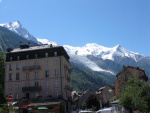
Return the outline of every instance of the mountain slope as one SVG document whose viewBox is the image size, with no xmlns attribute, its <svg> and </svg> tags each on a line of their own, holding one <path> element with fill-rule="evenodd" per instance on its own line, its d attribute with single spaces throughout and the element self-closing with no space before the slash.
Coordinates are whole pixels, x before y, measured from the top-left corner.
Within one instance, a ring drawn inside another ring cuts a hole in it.
<svg viewBox="0 0 150 113">
<path fill-rule="evenodd" d="M 114 76 L 110 76 L 102 73 L 97 72 L 97 73 L 89 70 L 88 68 L 83 67 L 80 65 L 75 64 L 71 62 L 72 70 L 71 77 L 72 83 L 74 90 L 81 91 L 81 92 L 87 90 L 95 91 L 101 87 L 102 87 L 106 85 L 110 85 L 108 86 L 113 87 L 113 82 L 115 79 L 115 77 Z M 111 79 L 111 81 L 108 81 L 107 78 L 110 77 Z"/>
<path fill-rule="evenodd" d="M 19 21 L 14 21 L 16 22 L 10 22 L 2 24 L 0 24 L 0 26 L 7 28 L 11 31 L 12 31 L 21 36 L 25 38 L 30 41 L 31 40 L 37 43 L 38 43 L 37 39 L 30 34 L 26 29 L 27 28 L 23 27 Z"/>
<path fill-rule="evenodd" d="M 1 27 L 0 25 L 0 50 L 4 52 L 5 53 L 8 47 L 9 48 L 17 48 L 21 45 L 19 44 L 28 44 L 29 41 L 23 37 L 19 35 L 14 32 L 11 31 L 4 27 Z M 30 41 L 30 46 L 37 45 L 38 45 L 36 42 L 32 41 Z"/>
</svg>

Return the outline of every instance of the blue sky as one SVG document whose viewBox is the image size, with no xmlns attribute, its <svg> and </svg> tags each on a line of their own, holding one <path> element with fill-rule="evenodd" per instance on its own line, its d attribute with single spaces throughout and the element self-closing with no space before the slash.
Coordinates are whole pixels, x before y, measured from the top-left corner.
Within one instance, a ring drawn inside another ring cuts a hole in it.
<svg viewBox="0 0 150 113">
<path fill-rule="evenodd" d="M 0 0 L 0 23 L 4 23 L 19 20 L 22 24 L 33 36 L 41 38 L 46 38 L 52 41 L 56 42 L 60 45 L 83 46 L 87 43 L 96 43 L 100 45 L 108 47 L 112 47 L 118 44 L 127 49 L 150 57 L 150 0 Z"/>
</svg>

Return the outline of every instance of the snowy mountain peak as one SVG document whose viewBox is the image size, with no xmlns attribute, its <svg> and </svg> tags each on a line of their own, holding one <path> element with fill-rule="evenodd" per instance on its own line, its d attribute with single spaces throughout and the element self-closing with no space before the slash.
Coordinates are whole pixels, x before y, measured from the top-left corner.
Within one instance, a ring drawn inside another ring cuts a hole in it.
<svg viewBox="0 0 150 113">
<path fill-rule="evenodd" d="M 117 50 L 122 48 L 120 44 L 117 45 L 113 47 L 116 49 Z"/>
<path fill-rule="evenodd" d="M 106 72 L 108 73 L 115 74 L 109 70 L 103 69 L 97 65 L 96 62 L 94 62 L 90 59 L 87 57 L 90 55 L 94 56 L 94 58 L 106 60 L 111 60 L 116 62 L 120 62 L 121 60 L 125 58 L 130 59 L 131 59 L 136 62 L 137 62 L 144 57 L 142 56 L 144 55 L 141 55 L 137 53 L 132 52 L 125 49 L 119 45 L 119 44 L 111 48 L 106 47 L 99 45 L 95 43 L 89 43 L 84 46 L 80 47 L 73 47 L 68 45 L 64 45 L 64 47 L 69 55 L 73 63 L 74 62 L 79 62 L 89 68 L 94 71 Z"/>
<path fill-rule="evenodd" d="M 115 56 L 122 57 L 120 58 L 124 57 L 128 57 L 134 59 L 136 61 L 137 61 L 143 56 L 141 55 L 140 54 L 129 51 L 120 46 L 119 44 L 111 48 L 106 47 L 98 45 L 99 44 L 93 43 L 89 43 L 84 46 L 82 47 L 74 47 L 66 45 L 64 46 L 68 53 L 71 54 L 82 55 L 86 56 L 89 55 L 93 55 L 97 57 L 100 57 L 105 60 L 105 59 L 114 60 Z"/>
<path fill-rule="evenodd" d="M 0 26 L 2 26 L 8 28 L 9 30 L 13 30 L 14 32 L 14 29 L 21 27 L 22 27 L 21 23 L 18 21 L 13 21 L 15 22 L 10 22 L 2 24 L 0 24 Z"/>
<path fill-rule="evenodd" d="M 16 22 L 10 22 L 7 24 L 5 25 L 10 25 L 7 27 L 11 27 L 12 29 L 12 27 L 17 28 L 22 27 L 21 23 L 18 21 L 14 21 Z"/>
<path fill-rule="evenodd" d="M 0 24 L 0 26 L 5 27 L 14 32 L 25 38 L 29 40 L 31 40 L 35 42 L 38 42 L 36 38 L 31 35 L 27 30 L 27 29 L 22 26 L 20 22 L 21 21 L 15 21 L 13 22 L 7 22 L 9 23 Z"/>
</svg>

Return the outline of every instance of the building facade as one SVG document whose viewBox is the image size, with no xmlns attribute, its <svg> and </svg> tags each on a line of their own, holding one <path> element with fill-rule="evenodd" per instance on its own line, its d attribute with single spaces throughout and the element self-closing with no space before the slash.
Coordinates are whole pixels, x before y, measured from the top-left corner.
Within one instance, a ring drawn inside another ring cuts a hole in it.
<svg viewBox="0 0 150 113">
<path fill-rule="evenodd" d="M 71 73 L 71 69 L 69 61 L 69 57 L 65 50 L 62 46 L 58 46 L 54 47 L 51 45 L 45 45 L 30 47 L 27 45 L 20 45 L 20 48 L 17 48 L 13 50 L 9 48 L 6 54 L 5 75 L 5 95 L 11 95 L 13 96 L 13 100 L 21 100 L 25 99 L 32 100 L 41 99 L 39 100 L 44 100 L 48 98 L 56 98 L 60 97 L 66 101 L 70 99 L 71 97 L 71 90 L 72 92 L 70 73 Z"/>
<path fill-rule="evenodd" d="M 144 81 L 148 81 L 148 79 L 147 75 L 146 75 L 144 70 L 137 67 L 137 68 L 130 66 L 127 67 L 123 66 L 122 71 L 116 75 L 117 79 L 114 83 L 115 89 L 115 96 L 118 97 L 121 92 L 124 91 L 126 84 L 126 83 L 130 77 L 137 77 L 142 80 Z"/>
<path fill-rule="evenodd" d="M 114 95 L 113 89 L 108 86 L 105 86 L 100 88 L 96 91 L 96 95 L 98 100 L 100 104 L 100 108 L 109 107 L 110 106 L 110 102 L 112 98 Z"/>
</svg>

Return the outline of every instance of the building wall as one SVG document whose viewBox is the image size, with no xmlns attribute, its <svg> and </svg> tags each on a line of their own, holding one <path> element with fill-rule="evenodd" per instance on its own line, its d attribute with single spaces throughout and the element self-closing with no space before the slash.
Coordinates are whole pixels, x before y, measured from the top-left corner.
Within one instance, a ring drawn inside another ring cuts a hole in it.
<svg viewBox="0 0 150 113">
<path fill-rule="evenodd" d="M 79 110 L 81 108 L 84 102 L 86 102 L 86 101 L 90 95 L 95 95 L 95 93 L 91 91 L 88 91 L 84 92 L 82 96 L 79 97 L 77 105 Z"/>
<path fill-rule="evenodd" d="M 56 56 L 58 55 L 51 57 L 39 58 L 22 60 L 6 62 L 5 67 L 6 68 L 5 75 L 5 95 L 13 95 L 13 99 L 21 99 L 24 97 L 26 97 L 26 94 L 29 93 L 31 99 L 39 97 L 37 96 L 42 96 L 43 100 L 45 97 L 46 99 L 48 95 L 53 97 L 57 97 L 60 95 L 65 99 L 67 99 L 71 94 L 71 89 L 70 84 L 71 86 L 70 79 L 70 65 L 67 59 L 62 55 L 63 56 Z M 34 87 L 29 91 L 22 91 L 22 87 L 30 87 L 32 86 L 39 86 L 41 87 L 41 91 L 40 88 L 38 91 L 34 91 Z M 19 74 L 19 78 L 17 81 L 16 78 L 17 74 Z M 45 74 L 47 70 L 48 73 L 47 78 Z"/>
<path fill-rule="evenodd" d="M 103 104 L 104 105 L 103 108 L 105 106 L 106 108 L 106 104 L 108 108 L 108 105 L 107 104 L 109 103 L 113 96 L 114 95 L 113 90 L 113 89 L 108 86 L 106 86 L 102 89 L 97 91 L 96 94 L 98 101 L 99 99 L 100 104 Z M 102 109 L 102 105 L 100 106 Z"/>
<path fill-rule="evenodd" d="M 138 68 L 134 68 L 134 67 L 129 66 L 127 67 L 126 67 L 123 69 L 122 70 L 117 76 L 117 79 L 114 84 L 115 84 L 115 95 L 118 97 L 120 93 L 120 92 L 124 91 L 126 82 L 127 82 L 130 77 L 135 76 L 139 78 L 144 81 L 147 81 L 148 79 L 148 77 L 146 75 L 144 70 Z"/>
</svg>

